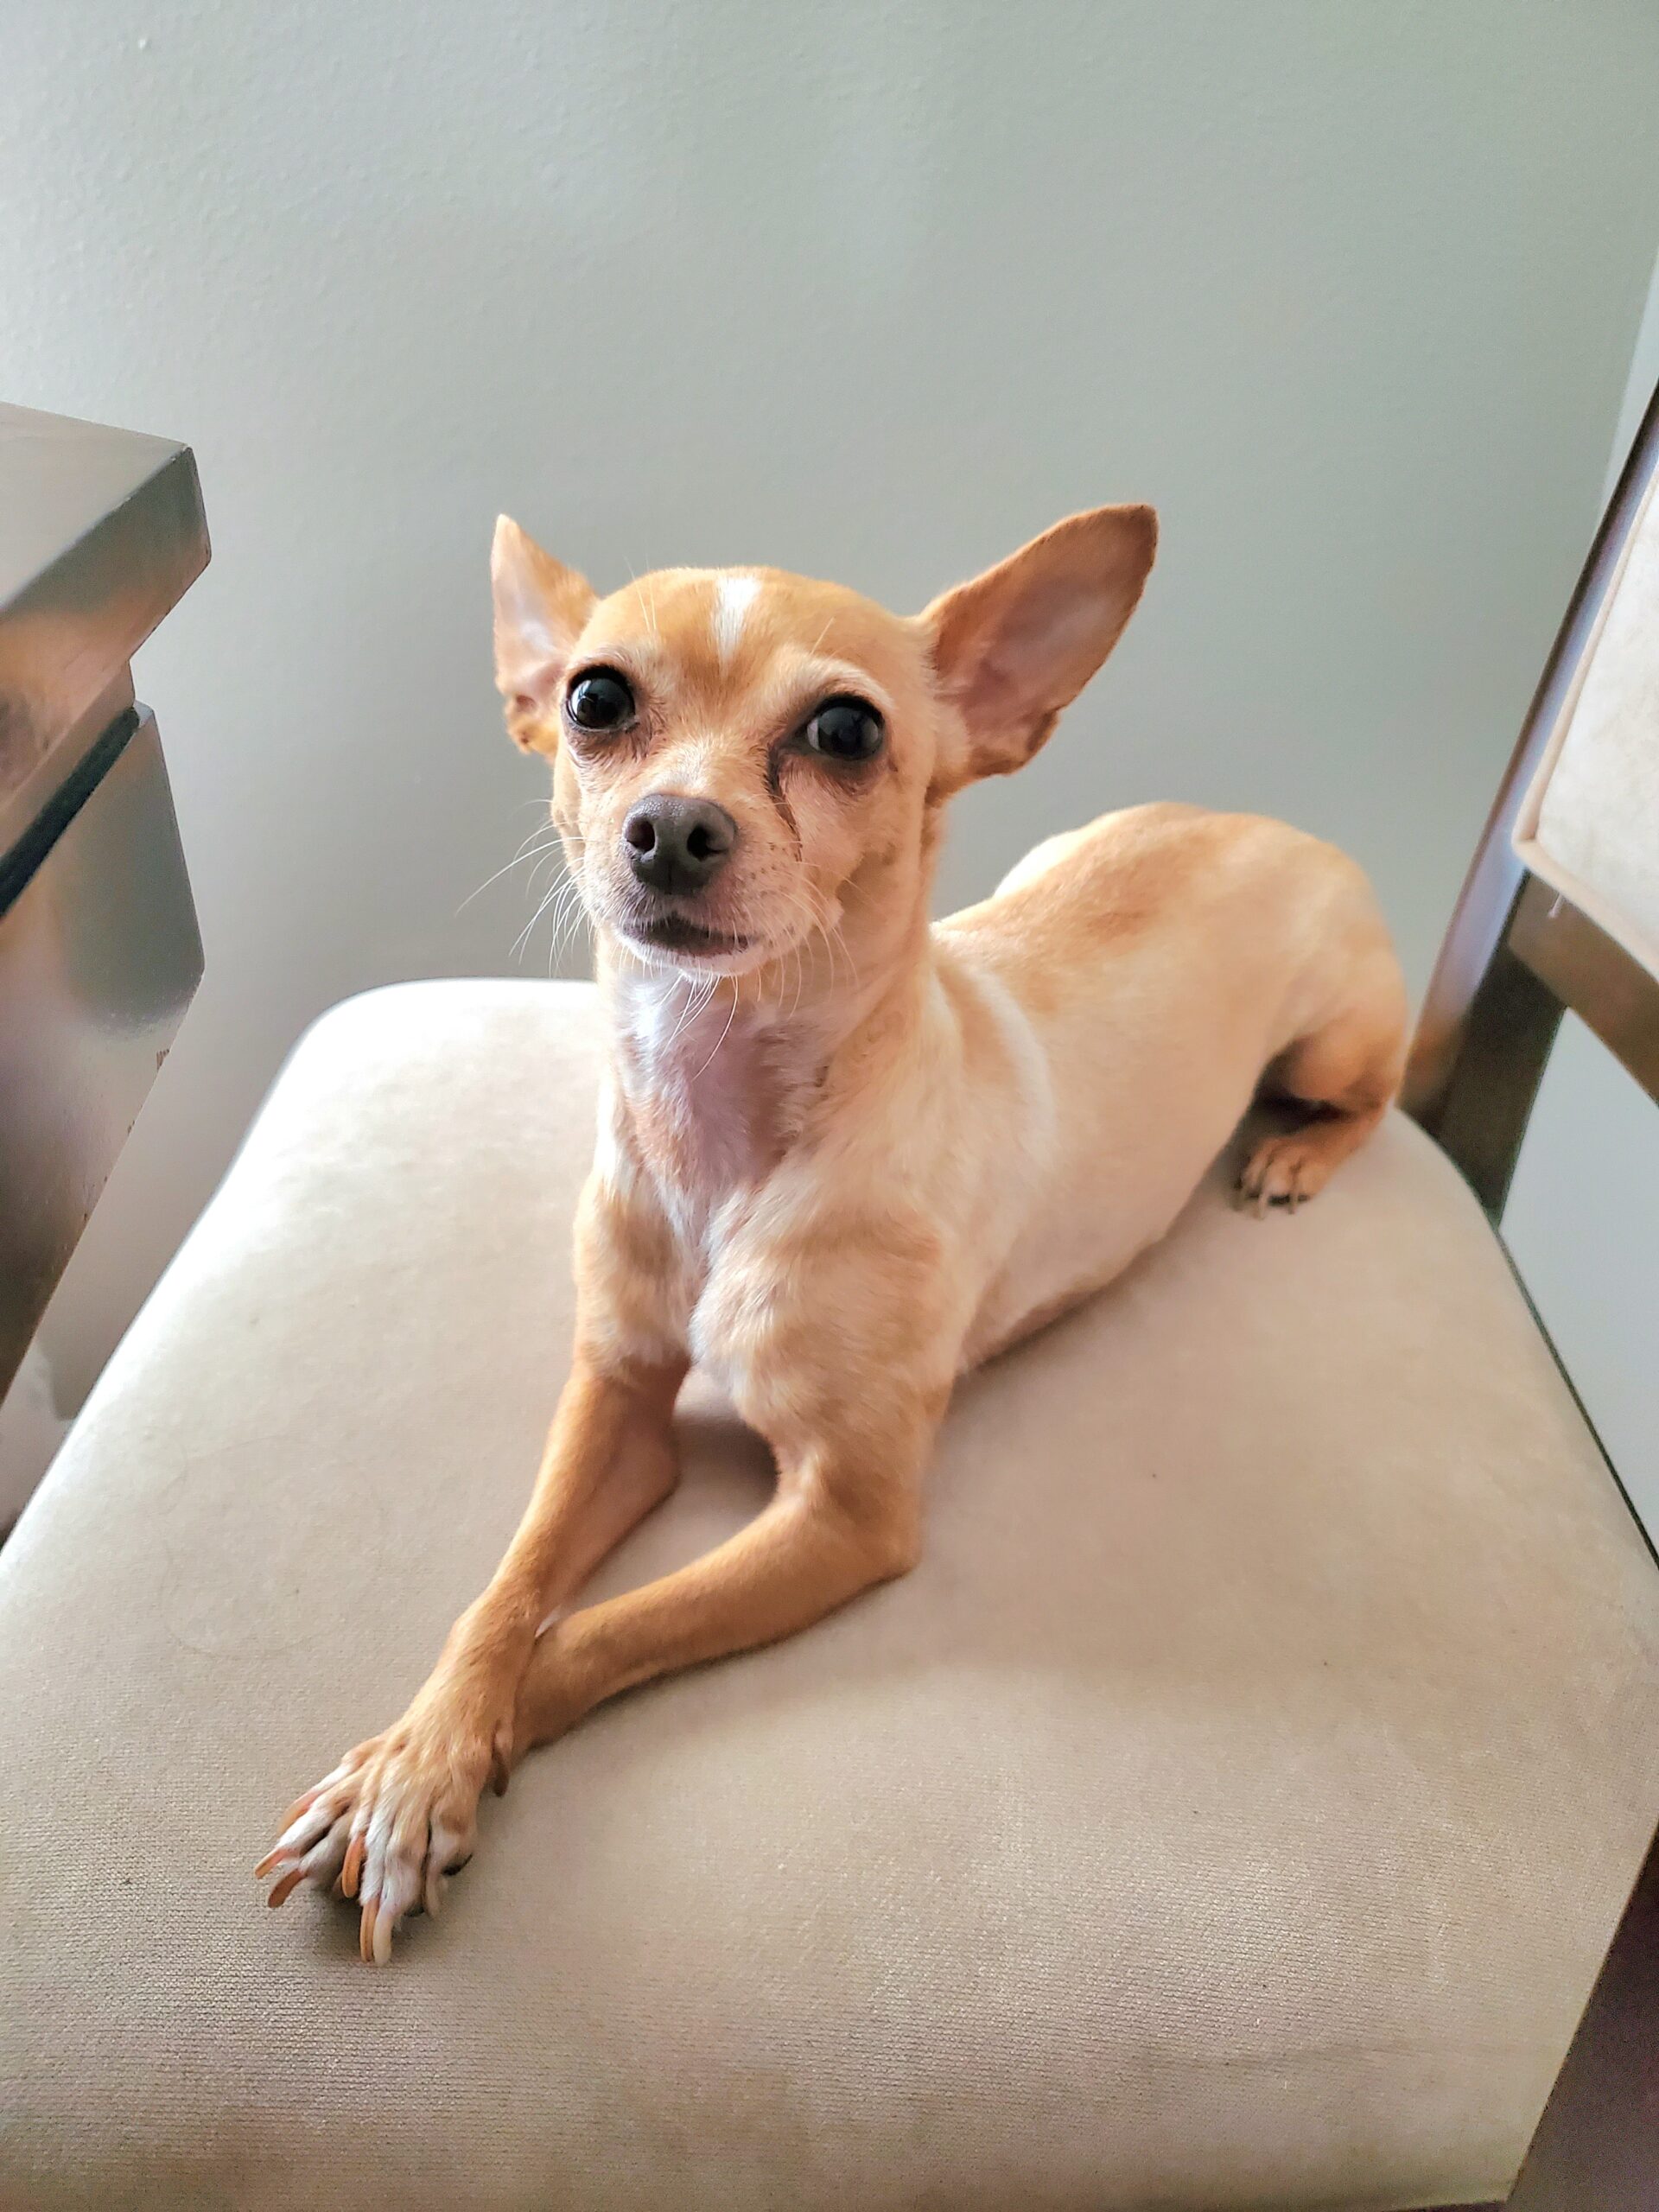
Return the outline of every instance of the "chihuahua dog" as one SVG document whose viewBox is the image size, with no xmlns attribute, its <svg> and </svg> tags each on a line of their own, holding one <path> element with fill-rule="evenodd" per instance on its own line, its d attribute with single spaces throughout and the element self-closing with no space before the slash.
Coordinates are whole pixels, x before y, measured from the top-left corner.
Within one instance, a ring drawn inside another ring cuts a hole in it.
<svg viewBox="0 0 1659 2212">
<path fill-rule="evenodd" d="M 504 517 L 493 548 L 495 664 L 511 735 L 552 762 L 552 813 L 592 925 L 611 1040 L 594 1160 L 575 1228 L 578 1311 L 572 1363 L 529 1507 L 493 1581 L 454 1626 L 433 1673 L 395 1726 L 357 1747 L 297 1802 L 261 1868 L 274 1906 L 302 1885 L 359 1899 L 362 1958 L 384 1962 L 402 1916 L 437 1909 L 446 1878 L 471 1854 L 481 1791 L 605 1700 L 648 1679 L 789 1636 L 918 1560 L 925 1467 L 955 1378 L 1108 1282 L 1166 1231 L 1261 1088 L 1300 1105 L 1294 1126 L 1255 1148 L 1240 1181 L 1251 1211 L 1310 1199 L 1383 1116 L 1402 1074 L 1406 1011 L 1400 970 L 1365 879 L 1338 850 L 1273 821 L 1160 804 L 1114 814 L 1038 847 L 984 903 L 931 925 L 929 895 L 947 800 L 967 783 L 1022 766 L 1112 649 L 1141 595 L 1156 544 L 1153 511 L 1123 505 L 1077 514 L 908 620 L 843 588 L 768 569 L 660 571 L 603 599 Z M 675 1399 L 693 1360 L 715 1376 L 776 1455 L 776 1495 L 741 1533 L 678 1573 L 585 1609 L 565 1609 L 596 1563 L 676 1486 Z"/>
</svg>

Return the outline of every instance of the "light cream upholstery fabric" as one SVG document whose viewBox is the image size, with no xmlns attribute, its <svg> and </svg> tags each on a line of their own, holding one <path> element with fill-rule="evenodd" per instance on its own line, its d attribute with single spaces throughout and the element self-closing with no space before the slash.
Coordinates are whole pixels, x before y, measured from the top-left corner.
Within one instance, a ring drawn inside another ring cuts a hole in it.
<svg viewBox="0 0 1659 2212">
<path fill-rule="evenodd" d="M 1541 767 L 1517 818 L 1513 842 L 1525 864 L 1576 905 L 1659 977 L 1659 474 L 1652 481 Z"/>
<path fill-rule="evenodd" d="M 315 1897 L 266 1913 L 250 1872 L 284 1802 L 350 1742 L 392 1719 L 512 1528 L 564 1367 L 571 1314 L 566 1229 L 591 1136 L 595 1012 L 584 988 L 482 982 L 404 987 L 339 1008 L 302 1044 L 219 1195 L 117 1357 L 0 1564 L 0 1765 L 6 1797 L 0 1946 L 0 2202 L 8 2208 L 487 2212 L 1227 2212 L 1402 2207 L 1497 2193 L 1517 2164 L 1659 1810 L 1659 1584 L 1479 1213 L 1440 1154 L 1398 1120 L 1297 1218 L 1245 1219 L 1206 1189 L 1167 1243 L 1111 1292 L 962 1388 L 938 1459 L 928 1554 L 918 1572 L 791 1643 L 635 1694 L 520 1770 L 439 1923 L 416 1922 L 386 1972 L 360 1967 L 345 1912 Z M 691 1407 L 686 1487 L 606 1574 L 613 1587 L 702 1548 L 758 1505 L 765 1459 L 705 1403 Z"/>
</svg>

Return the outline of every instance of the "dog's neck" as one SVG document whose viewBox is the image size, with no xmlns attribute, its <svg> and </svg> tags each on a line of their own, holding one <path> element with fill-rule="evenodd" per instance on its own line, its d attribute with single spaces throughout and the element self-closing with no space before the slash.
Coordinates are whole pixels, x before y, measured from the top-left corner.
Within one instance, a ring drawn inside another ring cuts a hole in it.
<svg viewBox="0 0 1659 2212">
<path fill-rule="evenodd" d="M 734 1191 L 760 1183 L 817 1125 L 820 1112 L 838 1095 L 873 1030 L 892 1020 L 916 1028 L 932 976 L 933 954 L 925 912 L 920 905 L 902 927 L 862 946 L 822 939 L 756 972 L 734 978 L 652 967 L 624 948 L 600 941 L 599 976 L 609 1017 L 613 1097 L 628 1141 L 661 1189 L 680 1192 L 704 1212 Z"/>
</svg>

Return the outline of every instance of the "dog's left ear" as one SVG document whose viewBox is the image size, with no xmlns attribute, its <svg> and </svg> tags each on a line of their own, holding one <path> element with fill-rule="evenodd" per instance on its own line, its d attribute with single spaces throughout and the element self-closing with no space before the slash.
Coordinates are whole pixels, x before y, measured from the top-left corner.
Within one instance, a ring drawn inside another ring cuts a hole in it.
<svg viewBox="0 0 1659 2212">
<path fill-rule="evenodd" d="M 1157 539 L 1156 512 L 1146 505 L 1099 507 L 1066 518 L 988 571 L 935 600 L 918 620 L 929 639 L 940 689 L 961 715 L 967 734 L 967 758 L 943 759 L 935 785 L 938 796 L 980 777 L 1012 772 L 1030 759 L 1047 738 L 1060 714 L 1100 667 L 1129 620 L 1153 563 Z"/>
<path fill-rule="evenodd" d="M 595 603 L 595 593 L 584 577 L 555 561 L 511 518 L 504 515 L 498 518 L 492 553 L 496 683 L 504 696 L 508 732 L 523 748 L 552 753 L 557 747 L 556 696 L 564 671 Z"/>
</svg>

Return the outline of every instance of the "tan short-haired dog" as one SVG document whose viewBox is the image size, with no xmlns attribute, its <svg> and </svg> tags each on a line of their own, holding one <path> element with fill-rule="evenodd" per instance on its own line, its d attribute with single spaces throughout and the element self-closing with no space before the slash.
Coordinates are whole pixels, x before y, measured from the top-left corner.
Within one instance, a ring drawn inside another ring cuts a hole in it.
<svg viewBox="0 0 1659 2212">
<path fill-rule="evenodd" d="M 1274 822 L 1162 804 L 1113 815 L 1038 848 L 984 904 L 930 925 L 929 898 L 945 800 L 969 781 L 1020 768 L 1107 656 L 1135 607 L 1154 555 L 1154 515 L 1134 505 L 1077 514 L 909 620 L 839 588 L 768 570 L 658 572 L 603 600 L 504 518 L 493 556 L 497 673 L 512 736 L 553 761 L 553 814 L 594 929 L 613 1042 L 596 1154 L 575 1229 L 578 1319 L 573 1363 L 529 1509 L 491 1585 L 458 1621 L 429 1681 L 396 1726 L 354 1750 L 296 1806 L 268 1859 L 272 1904 L 308 1883 L 360 1897 L 362 1956 L 384 1961 L 402 1916 L 437 1906 L 446 1875 L 470 1853 L 481 1789 L 607 1697 L 656 1675 L 788 1636 L 918 1559 L 925 1467 L 956 1376 L 1111 1279 L 1166 1230 L 1265 1079 L 1309 1112 L 1249 1159 L 1241 1190 L 1257 1208 L 1311 1198 L 1382 1116 L 1402 1074 L 1405 1007 L 1398 966 L 1364 879 L 1339 852 Z M 747 1528 L 702 1559 L 632 1593 L 561 1614 L 597 1561 L 675 1486 L 674 1402 L 692 1360 L 713 1373 L 776 1453 L 777 1495 Z"/>
</svg>

